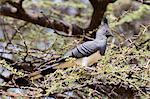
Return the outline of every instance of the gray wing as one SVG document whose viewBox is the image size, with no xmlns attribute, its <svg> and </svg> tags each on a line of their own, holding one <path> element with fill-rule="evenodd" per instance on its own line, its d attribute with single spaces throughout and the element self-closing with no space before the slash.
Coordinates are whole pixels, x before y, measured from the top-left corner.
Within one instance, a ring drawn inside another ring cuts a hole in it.
<svg viewBox="0 0 150 99">
<path fill-rule="evenodd" d="M 64 55 L 64 57 L 72 57 L 79 58 L 88 56 L 92 54 L 98 50 L 99 48 L 99 47 L 96 41 L 90 41 L 86 42 L 82 44 L 71 50 Z"/>
</svg>

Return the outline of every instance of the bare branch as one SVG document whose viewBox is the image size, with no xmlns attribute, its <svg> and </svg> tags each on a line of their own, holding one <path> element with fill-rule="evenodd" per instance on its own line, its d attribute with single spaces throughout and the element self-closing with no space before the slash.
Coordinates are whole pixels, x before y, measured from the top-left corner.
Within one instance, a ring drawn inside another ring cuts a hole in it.
<svg viewBox="0 0 150 99">
<path fill-rule="evenodd" d="M 21 6 L 23 4 L 24 0 L 20 0 L 19 3 Z"/>
<path fill-rule="evenodd" d="M 148 0 L 134 0 L 140 2 L 144 4 L 150 5 L 150 1 Z"/>
<path fill-rule="evenodd" d="M 115 2 L 117 0 L 89 0 L 93 7 L 93 11 L 90 24 L 89 25 L 85 30 L 86 32 L 91 31 L 94 29 L 96 29 L 101 23 L 101 21 L 106 10 L 108 4 L 111 3 Z M 95 35 L 93 32 L 92 36 L 93 35 L 92 37 L 96 36 Z"/>
<path fill-rule="evenodd" d="M 90 0 L 91 5 L 92 4 L 94 11 L 93 9 L 93 13 L 92 16 L 91 21 L 88 27 L 84 29 L 80 27 L 75 24 L 71 24 L 63 22 L 62 21 L 53 19 L 46 16 L 40 15 L 33 13 L 35 14 L 28 13 L 22 8 L 22 4 L 24 0 L 20 0 L 20 2 L 19 3 L 15 2 L 8 1 L 9 4 L 16 8 L 17 9 L 11 8 L 13 7 L 8 7 L 4 6 L 0 7 L 0 15 L 8 16 L 14 18 L 22 20 L 45 27 L 55 29 L 53 30 L 61 31 L 65 33 L 70 36 L 71 35 L 81 35 L 85 34 L 82 32 L 89 33 L 87 32 L 91 31 L 99 26 L 103 17 L 104 13 L 106 10 L 108 4 L 113 2 L 117 0 Z"/>
<path fill-rule="evenodd" d="M 94 8 L 97 3 L 98 5 L 98 0 L 89 0 L 91 4 L 93 7 Z"/>
<path fill-rule="evenodd" d="M 14 9 L 10 7 L 6 7 L 2 6 L 0 9 L 0 14 L 6 16 L 11 16 L 9 17 L 20 19 L 25 21 L 30 22 L 34 24 L 37 24 L 41 26 L 50 28 L 55 29 L 59 31 L 62 31 L 68 34 L 69 34 L 69 27 L 71 27 L 67 24 L 63 22 L 57 20 L 51 19 L 50 18 L 48 22 L 47 17 L 41 17 L 37 15 L 29 14 L 25 12 L 20 12 L 20 11 L 18 12 Z"/>
</svg>

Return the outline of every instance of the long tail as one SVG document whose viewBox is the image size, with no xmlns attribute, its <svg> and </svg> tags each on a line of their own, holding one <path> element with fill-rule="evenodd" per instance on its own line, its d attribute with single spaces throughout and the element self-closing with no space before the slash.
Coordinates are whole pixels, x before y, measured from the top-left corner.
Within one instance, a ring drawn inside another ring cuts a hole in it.
<svg viewBox="0 0 150 99">
<path fill-rule="evenodd" d="M 60 61 L 59 59 L 59 63 L 57 60 L 54 64 L 50 64 L 52 65 L 46 67 L 46 68 L 41 69 L 30 74 L 26 75 L 23 77 L 22 77 L 15 79 L 16 84 L 22 86 L 30 85 L 29 84 L 30 82 L 28 81 L 33 80 L 40 79 L 41 78 L 48 74 L 53 73 L 58 69 L 62 69 L 70 67 L 77 66 L 77 64 L 80 65 L 82 65 L 77 63 L 82 63 L 78 61 L 80 60 L 74 61 L 76 60 L 72 61 L 66 61 L 63 59 L 61 59 Z M 64 60 L 64 63 L 63 61 Z"/>
<path fill-rule="evenodd" d="M 18 85 L 22 85 L 18 82 L 26 82 L 25 84 L 26 86 L 27 81 L 28 79 L 28 81 L 31 80 L 35 80 L 43 77 L 48 74 L 53 73 L 58 69 L 62 69 L 71 67 L 76 66 L 82 66 L 83 64 L 84 59 L 83 58 L 79 58 L 77 59 L 72 59 L 65 62 L 57 63 L 47 67 L 38 71 L 32 73 L 22 78 L 19 78 L 15 80 L 17 84 Z M 101 54 L 100 56 L 99 51 L 97 51 L 97 52 L 93 54 L 88 57 L 86 57 L 87 64 L 85 65 L 89 65 L 88 66 L 93 64 L 97 62 L 101 59 Z M 25 79 L 26 81 L 24 81 Z"/>
<path fill-rule="evenodd" d="M 33 80 L 39 79 L 39 78 L 43 77 L 48 74 L 53 73 L 58 69 L 63 69 L 75 66 L 82 66 L 84 63 L 83 64 L 84 60 L 83 58 L 79 58 L 77 59 L 71 59 L 67 61 L 59 63 L 57 63 L 53 65 L 52 65 L 40 70 L 41 71 L 37 71 L 30 74 L 29 75 L 28 77 Z M 101 59 L 101 54 L 100 56 L 99 51 L 97 51 L 97 52 L 93 54 L 88 57 L 86 57 L 86 61 L 87 61 L 86 65 L 88 65 L 88 66 L 93 64 L 97 62 Z"/>
</svg>

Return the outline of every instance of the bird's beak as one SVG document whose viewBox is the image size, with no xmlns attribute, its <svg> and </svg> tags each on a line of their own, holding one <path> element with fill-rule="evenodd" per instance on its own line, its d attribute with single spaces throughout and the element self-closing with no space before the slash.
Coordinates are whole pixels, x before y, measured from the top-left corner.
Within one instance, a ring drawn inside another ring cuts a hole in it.
<svg viewBox="0 0 150 99">
<path fill-rule="evenodd" d="M 106 33 L 106 37 L 114 37 L 114 36 L 110 29 L 109 28 L 107 35 Z"/>
</svg>

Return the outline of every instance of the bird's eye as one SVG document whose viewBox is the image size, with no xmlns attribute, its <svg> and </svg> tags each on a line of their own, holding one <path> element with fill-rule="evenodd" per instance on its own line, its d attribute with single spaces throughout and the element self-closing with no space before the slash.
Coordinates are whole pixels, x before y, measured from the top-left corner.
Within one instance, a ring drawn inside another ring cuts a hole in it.
<svg viewBox="0 0 150 99">
<path fill-rule="evenodd" d="M 106 32 L 107 35 L 109 33 L 107 29 Z"/>
</svg>

